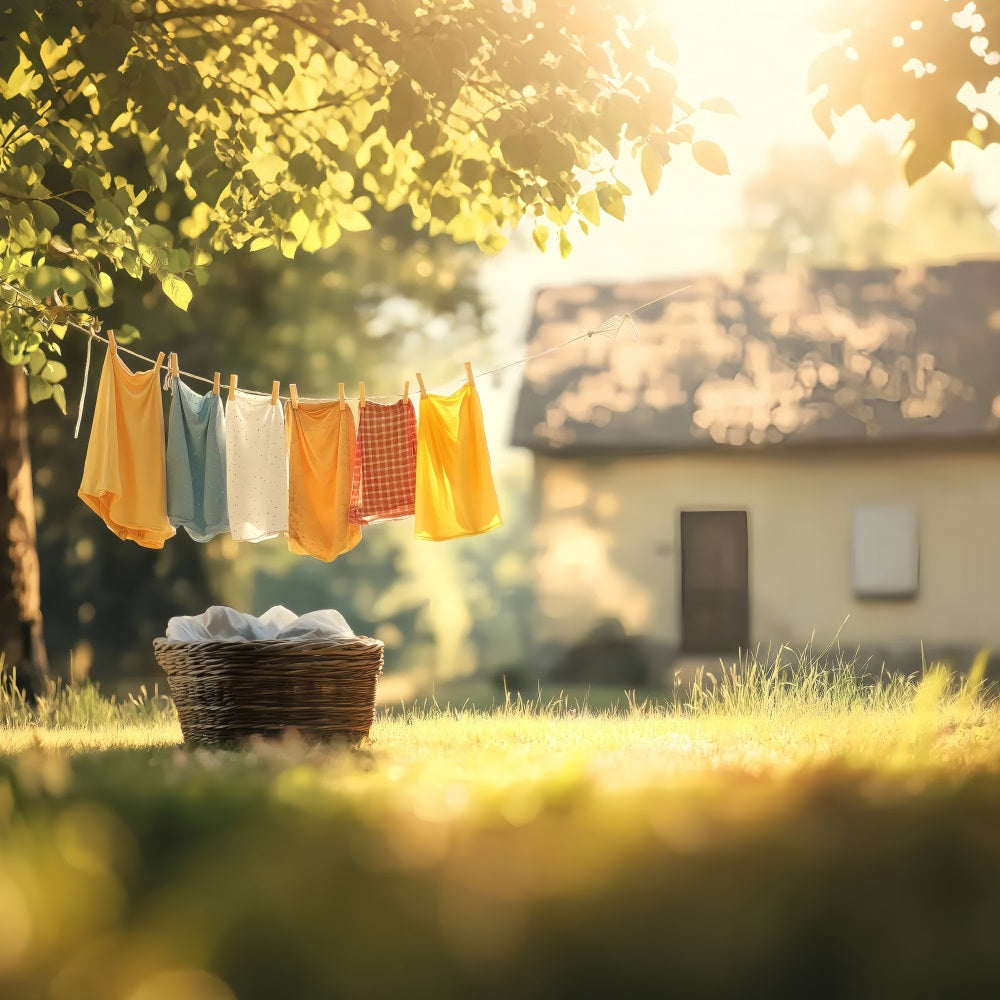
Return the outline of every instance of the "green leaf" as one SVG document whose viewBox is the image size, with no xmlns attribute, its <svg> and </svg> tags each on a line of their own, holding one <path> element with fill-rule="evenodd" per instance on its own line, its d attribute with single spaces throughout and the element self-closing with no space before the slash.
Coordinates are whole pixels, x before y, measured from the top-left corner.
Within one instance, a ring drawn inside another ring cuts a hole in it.
<svg viewBox="0 0 1000 1000">
<path fill-rule="evenodd" d="M 577 202 L 578 211 L 590 222 L 595 225 L 600 224 L 600 203 L 598 197 L 597 192 L 592 190 L 584 193 L 579 196 Z"/>
<path fill-rule="evenodd" d="M 409 131 L 427 119 L 428 103 L 426 99 L 415 91 L 409 78 L 402 78 L 392 89 L 388 97 L 388 110 L 385 124 L 387 136 L 391 142 L 395 143 Z"/>
<path fill-rule="evenodd" d="M 77 166 L 74 170 L 72 176 L 72 180 L 75 187 L 80 188 L 87 191 L 91 196 L 95 200 L 103 196 L 104 190 L 104 185 L 99 175 L 89 168 L 82 166 Z"/>
<path fill-rule="evenodd" d="M 371 223 L 366 215 L 360 211 L 352 204 L 345 202 L 336 204 L 336 221 L 343 230 L 351 232 L 358 232 L 371 229 Z"/>
<path fill-rule="evenodd" d="M 530 170 L 535 167 L 538 162 L 541 151 L 541 142 L 536 134 L 525 132 L 515 132 L 503 139 L 500 144 L 501 151 L 508 166 L 515 170 Z"/>
<path fill-rule="evenodd" d="M 547 243 L 550 233 L 549 227 L 543 224 L 539 224 L 534 227 L 532 235 L 534 241 L 539 250 L 543 252 L 546 250 Z"/>
<path fill-rule="evenodd" d="M 31 375 L 39 375 L 46 364 L 47 359 L 45 353 L 40 350 L 36 350 L 28 357 L 28 370 Z"/>
<path fill-rule="evenodd" d="M 37 403 L 51 397 L 53 393 L 53 386 L 38 375 L 29 375 L 28 380 L 28 385 L 29 397 L 32 403 Z"/>
<path fill-rule="evenodd" d="M 40 373 L 42 378 L 51 383 L 55 383 L 63 381 L 67 376 L 67 369 L 61 362 L 49 360 L 44 366 Z"/>
<path fill-rule="evenodd" d="M 733 104 L 727 99 L 723 97 L 713 97 L 702 101 L 700 107 L 705 110 L 723 114 L 727 114 L 739 117 L 739 112 Z"/>
<path fill-rule="evenodd" d="M 538 171 L 548 178 L 554 178 L 565 172 L 571 171 L 576 161 L 574 149 L 569 143 L 563 140 L 554 131 L 544 130 L 537 137 L 539 148 L 537 163 Z"/>
<path fill-rule="evenodd" d="M 650 194 L 655 194 L 661 179 L 663 166 L 657 151 L 651 144 L 647 143 L 642 149 L 641 158 L 641 166 L 642 174 Z"/>
<path fill-rule="evenodd" d="M 282 60 L 271 75 L 271 82 L 282 95 L 287 90 L 295 76 L 295 71 L 292 65 L 286 60 Z"/>
<path fill-rule="evenodd" d="M 560 247 L 560 253 L 563 259 L 567 258 L 571 252 L 572 246 L 565 229 L 564 228 L 560 230 L 560 237 L 559 241 Z"/>
<path fill-rule="evenodd" d="M 170 230 L 161 225 L 155 224 L 150 224 L 143 229 L 139 236 L 139 246 L 158 247 L 172 247 L 174 238 Z"/>
<path fill-rule="evenodd" d="M 56 384 L 51 386 L 52 392 L 52 398 L 64 416 L 67 411 L 65 390 L 62 385 Z"/>
<path fill-rule="evenodd" d="M 827 139 L 832 139 L 834 132 L 834 125 L 832 119 L 832 109 L 829 101 L 825 99 L 820 99 L 814 106 L 812 112 L 813 118 L 817 125 L 824 133 Z"/>
<path fill-rule="evenodd" d="M 724 152 L 716 143 L 706 140 L 700 140 L 692 143 L 692 153 L 697 163 L 705 169 L 717 175 L 729 175 L 730 171 L 727 159 Z"/>
<path fill-rule="evenodd" d="M 182 248 L 176 248 L 169 251 L 167 266 L 174 274 L 185 272 L 189 269 L 191 262 L 189 252 Z"/>
<path fill-rule="evenodd" d="M 174 274 L 164 274 L 162 278 L 162 285 L 164 293 L 181 309 L 186 311 L 192 298 L 192 292 L 186 281 Z"/>
<path fill-rule="evenodd" d="M 115 132 L 125 128 L 130 124 L 133 118 L 133 113 L 129 110 L 125 110 L 116 117 L 109 128 L 109 132 Z"/>
<path fill-rule="evenodd" d="M 928 174 L 941 162 L 946 162 L 950 155 L 951 142 L 945 137 L 940 137 L 939 141 L 935 143 L 913 139 L 908 144 L 909 151 L 905 164 L 905 175 L 907 184 L 911 186 Z"/>
<path fill-rule="evenodd" d="M 623 198 L 621 192 L 613 186 L 608 184 L 603 184 L 598 187 L 597 191 L 599 202 L 605 212 L 622 221 L 624 220 L 625 214 L 625 207 Z"/>
<path fill-rule="evenodd" d="M 52 230 L 58 226 L 59 222 L 59 215 L 49 204 L 43 201 L 32 202 L 31 209 L 37 228 L 42 229 Z"/>
<path fill-rule="evenodd" d="M 97 292 L 98 301 L 98 305 L 102 307 L 107 307 L 112 303 L 114 295 L 114 290 L 113 281 L 107 273 L 102 271 L 96 275 L 93 284 Z"/>
<path fill-rule="evenodd" d="M 249 167 L 262 183 L 272 183 L 287 167 L 286 161 L 282 157 L 272 153 L 258 153 L 250 159 Z"/>
<path fill-rule="evenodd" d="M 122 248 L 122 267 L 128 275 L 136 279 L 140 279 L 143 273 L 141 261 L 138 254 L 127 248 Z"/>
<path fill-rule="evenodd" d="M 313 156 L 302 151 L 291 158 L 288 165 L 289 172 L 292 178 L 297 182 L 308 188 L 317 186 L 324 180 L 325 172 L 317 163 Z"/>
<path fill-rule="evenodd" d="M 487 177 L 487 164 L 480 160 L 466 159 L 461 163 L 459 174 L 461 181 L 470 188 L 473 188 Z"/>
</svg>

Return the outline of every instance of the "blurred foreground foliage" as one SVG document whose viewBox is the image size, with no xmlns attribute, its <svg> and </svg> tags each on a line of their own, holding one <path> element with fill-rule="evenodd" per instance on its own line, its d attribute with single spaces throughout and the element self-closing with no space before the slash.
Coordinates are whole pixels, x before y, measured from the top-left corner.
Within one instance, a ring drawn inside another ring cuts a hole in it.
<svg viewBox="0 0 1000 1000">
<path fill-rule="evenodd" d="M 369 746 L 353 753 L 305 746 L 292 739 L 235 752 L 184 751 L 161 743 L 157 723 L 147 720 L 145 751 L 97 751 L 115 741 L 97 724 L 70 755 L 49 748 L 61 729 L 28 730 L 8 692 L 0 768 L 0 994 L 9 999 L 250 1000 L 280 997 L 433 995 L 440 998 L 595 995 L 936 997 L 989 995 L 1000 969 L 995 933 L 1000 911 L 1000 742 L 997 705 L 983 694 L 977 669 L 963 685 L 935 666 L 919 679 L 862 687 L 814 661 L 742 665 L 680 697 L 674 707 L 597 714 L 563 704 L 508 704 L 493 712 L 438 710 L 380 715 Z"/>
</svg>

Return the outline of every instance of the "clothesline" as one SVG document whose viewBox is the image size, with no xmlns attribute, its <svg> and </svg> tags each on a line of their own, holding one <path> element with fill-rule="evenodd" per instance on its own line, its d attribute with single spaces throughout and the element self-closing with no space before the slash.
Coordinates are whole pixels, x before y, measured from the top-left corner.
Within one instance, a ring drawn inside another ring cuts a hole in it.
<svg viewBox="0 0 1000 1000">
<path fill-rule="evenodd" d="M 623 313 L 611 316 L 599 325 L 563 342 L 541 351 L 519 357 L 504 364 L 475 374 L 475 378 L 483 378 L 544 356 L 596 335 L 615 339 L 627 321 L 631 329 L 634 340 L 638 341 L 639 337 L 633 318 L 635 314 L 691 288 L 691 285 L 686 285 L 646 302 Z M 66 326 L 83 333 L 89 337 L 87 360 L 84 377 L 84 389 L 85 393 L 90 359 L 90 347 L 94 339 L 108 345 L 108 338 L 99 334 L 100 322 L 93 329 L 70 318 L 66 320 Z M 0 288 L 7 289 L 37 308 L 44 308 L 44 304 L 32 295 L 0 277 Z M 215 380 L 184 370 L 179 370 L 178 374 L 192 380 L 215 386 Z M 157 360 L 118 345 L 117 351 L 154 365 Z M 377 399 L 402 398 L 403 393 L 377 394 L 365 393 L 365 399 Z M 270 397 L 272 393 L 240 388 L 240 391 L 253 395 Z M 298 398 L 313 401 L 326 398 L 299 396 Z M 279 400 L 290 401 L 290 396 L 279 395 Z M 344 396 L 348 400 L 358 400 L 360 396 Z M 426 391 L 435 392 L 444 387 L 439 386 Z"/>
</svg>

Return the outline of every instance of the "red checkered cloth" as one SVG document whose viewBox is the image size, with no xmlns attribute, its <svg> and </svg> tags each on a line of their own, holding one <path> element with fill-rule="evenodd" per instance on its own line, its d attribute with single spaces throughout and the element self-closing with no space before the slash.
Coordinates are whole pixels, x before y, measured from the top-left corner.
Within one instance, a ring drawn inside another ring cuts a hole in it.
<svg viewBox="0 0 1000 1000">
<path fill-rule="evenodd" d="M 416 419 L 413 403 L 408 399 L 387 405 L 367 401 L 360 409 L 355 452 L 355 465 L 349 515 L 350 523 L 367 525 L 375 522 L 405 518 L 414 515 L 416 450 Z"/>
</svg>

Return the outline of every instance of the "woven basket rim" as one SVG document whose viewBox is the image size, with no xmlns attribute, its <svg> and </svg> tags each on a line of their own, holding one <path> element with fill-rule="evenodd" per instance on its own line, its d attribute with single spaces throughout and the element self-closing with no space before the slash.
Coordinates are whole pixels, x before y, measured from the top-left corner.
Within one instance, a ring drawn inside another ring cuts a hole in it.
<svg viewBox="0 0 1000 1000">
<path fill-rule="evenodd" d="M 171 640 L 164 637 L 158 637 L 153 640 L 154 646 L 159 646 L 180 649 L 231 650 L 251 650 L 259 647 L 273 650 L 276 647 L 289 650 L 300 647 L 307 647 L 312 649 L 327 648 L 342 648 L 359 645 L 369 648 L 384 647 L 384 641 L 365 636 L 356 636 L 351 638 L 333 639 L 287 639 L 223 640 L 196 641 L 188 640 Z"/>
</svg>

